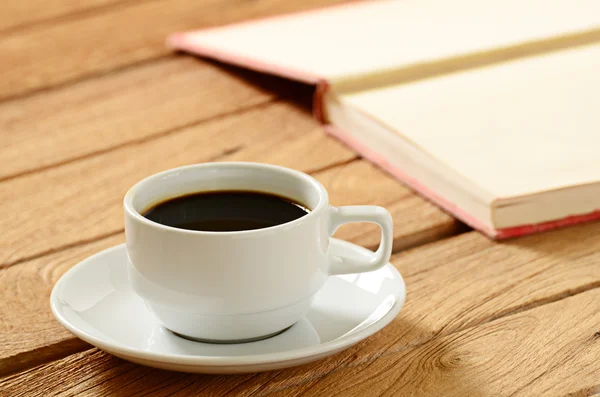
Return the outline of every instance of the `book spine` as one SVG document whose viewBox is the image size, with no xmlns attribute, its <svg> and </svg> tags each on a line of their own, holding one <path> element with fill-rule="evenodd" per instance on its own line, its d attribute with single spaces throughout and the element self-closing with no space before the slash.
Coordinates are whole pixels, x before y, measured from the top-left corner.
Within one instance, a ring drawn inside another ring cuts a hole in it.
<svg viewBox="0 0 600 397">
<path fill-rule="evenodd" d="M 505 239 L 544 232 L 560 228 L 571 226 L 582 223 L 598 220 L 600 220 L 600 209 L 587 214 L 573 215 L 561 219 L 545 222 L 539 224 L 525 225 L 515 227 L 500 229 L 497 230 L 497 239 Z"/>
</svg>

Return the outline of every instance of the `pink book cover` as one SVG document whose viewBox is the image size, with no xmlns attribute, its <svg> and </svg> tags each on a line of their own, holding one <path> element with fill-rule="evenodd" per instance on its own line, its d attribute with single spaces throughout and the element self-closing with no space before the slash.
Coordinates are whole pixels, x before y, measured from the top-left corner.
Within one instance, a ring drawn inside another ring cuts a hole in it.
<svg viewBox="0 0 600 397">
<path fill-rule="evenodd" d="M 263 73 L 274 75 L 301 82 L 314 85 L 315 89 L 313 100 L 313 116 L 322 123 L 325 131 L 339 140 L 366 159 L 373 163 L 387 172 L 416 192 L 466 224 L 495 240 L 500 240 L 538 233 L 594 220 L 600 219 L 600 209 L 588 214 L 569 216 L 562 219 L 537 224 L 525 225 L 500 229 L 494 229 L 484 224 L 409 175 L 403 170 L 391 165 L 377 153 L 353 139 L 338 127 L 327 123 L 324 114 L 322 99 L 329 86 L 328 81 L 323 77 L 302 69 L 300 64 L 297 68 L 285 67 L 274 62 L 266 62 L 262 59 L 252 58 L 211 46 L 204 45 L 202 41 L 202 35 L 214 29 L 222 30 L 249 24 L 259 24 L 264 21 L 283 20 L 289 17 L 304 14 L 316 13 L 343 7 L 351 7 L 352 3 L 340 5 L 319 9 L 299 12 L 243 22 L 228 26 L 174 33 L 167 38 L 167 46 L 174 50 L 181 51 Z"/>
</svg>

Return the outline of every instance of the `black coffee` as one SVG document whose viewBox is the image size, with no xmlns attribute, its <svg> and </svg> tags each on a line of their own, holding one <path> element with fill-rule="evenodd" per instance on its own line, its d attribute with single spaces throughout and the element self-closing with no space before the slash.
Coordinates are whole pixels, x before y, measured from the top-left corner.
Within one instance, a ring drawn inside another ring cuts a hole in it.
<svg viewBox="0 0 600 397">
<path fill-rule="evenodd" d="M 309 213 L 302 205 L 284 197 L 261 192 L 239 191 L 218 191 L 191 194 L 167 200 L 157 204 L 145 211 L 142 215 L 148 219 L 161 224 L 183 229 L 202 231 L 214 231 L 218 232 L 252 230 L 274 226 L 292 221 Z"/>
</svg>

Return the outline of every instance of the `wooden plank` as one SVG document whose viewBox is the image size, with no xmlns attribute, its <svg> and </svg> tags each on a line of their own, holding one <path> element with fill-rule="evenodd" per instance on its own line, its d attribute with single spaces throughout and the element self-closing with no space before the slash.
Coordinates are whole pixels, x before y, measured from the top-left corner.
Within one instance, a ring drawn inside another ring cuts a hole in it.
<svg viewBox="0 0 600 397">
<path fill-rule="evenodd" d="M 259 84 L 261 80 L 241 78 L 248 75 L 233 75 L 214 65 L 187 58 L 179 57 L 162 61 L 68 86 L 60 89 L 0 104 L 0 121 L 3 144 L 0 150 L 0 180 L 100 153 L 121 145 L 146 140 L 185 126 L 263 103 L 273 99 L 273 91 L 264 91 Z"/>
<path fill-rule="evenodd" d="M 171 52 L 165 45 L 165 38 L 172 32 L 199 28 L 324 6 L 340 2 L 340 0 L 313 0 L 307 1 L 265 0 L 246 2 L 234 2 L 223 0 L 190 1 L 186 0 L 157 0 L 140 3 L 129 3 L 116 9 L 111 8 L 57 24 L 41 25 L 14 35 L 0 35 L 0 99 L 54 86 L 95 74 L 106 72 L 166 55 Z"/>
<path fill-rule="evenodd" d="M 436 340 L 419 347 L 386 355 L 367 363 L 337 368 L 327 376 L 317 380 L 308 378 L 305 384 L 290 388 L 283 383 L 269 382 L 257 387 L 252 381 L 259 377 L 266 378 L 273 374 L 228 376 L 201 376 L 155 370 L 126 362 L 103 353 L 95 349 L 52 362 L 28 372 L 6 378 L 0 385 L 10 395 L 20 392 L 30 392 L 34 396 L 50 393 L 54 395 L 73 395 L 82 393 L 131 396 L 136 395 L 222 395 L 226 394 L 249 396 L 259 395 L 288 396 L 336 395 L 347 396 L 488 396 L 539 395 L 568 396 L 591 396 L 600 393 L 599 367 L 596 359 L 600 353 L 600 339 L 595 331 L 600 320 L 600 290 L 594 290 L 522 313 L 510 316 Z"/>
<path fill-rule="evenodd" d="M 4 233 L 0 245 L 0 263 L 6 266 L 76 244 L 96 239 L 122 230 L 122 198 L 128 188 L 138 180 L 150 174 L 166 169 L 192 163 L 217 160 L 245 159 L 245 148 L 249 148 L 249 159 L 262 150 L 255 147 L 260 146 L 268 149 L 278 163 L 304 171 L 311 172 L 354 159 L 355 155 L 335 140 L 324 135 L 320 126 L 305 111 L 284 103 L 266 105 L 231 117 L 222 118 L 174 131 L 154 139 L 120 147 L 110 152 L 0 183 L 0 211 L 8 216 L 0 218 L 0 228 Z M 368 178 L 376 187 L 377 196 L 357 196 L 350 202 L 386 204 L 402 199 L 407 193 L 405 188 L 369 164 L 364 163 L 365 171 L 357 176 L 348 176 L 344 183 L 348 197 L 363 190 L 357 178 Z M 416 233 L 452 233 L 457 224 L 452 218 L 419 199 L 423 210 L 424 224 L 398 222 L 398 238 Z M 290 147 L 303 148 L 302 154 L 289 152 L 287 148 L 288 143 Z M 319 150 L 306 145 L 313 142 Z M 418 214 L 419 206 L 410 208 Z M 332 204 L 338 200 L 332 193 Z M 265 156 L 262 161 L 268 162 L 270 158 Z M 396 213 L 403 213 L 400 205 Z"/>
<path fill-rule="evenodd" d="M 9 30 L 28 28 L 33 24 L 57 22 L 56 18 L 76 15 L 82 12 L 91 12 L 101 9 L 103 6 L 126 3 L 126 0 L 88 0 L 84 1 L 62 0 L 30 0 L 26 1 L 18 0 L 3 0 L 2 5 L 2 11 L 0 14 L 0 34 L 5 33 Z"/>
<path fill-rule="evenodd" d="M 453 340 L 490 324 L 509 324 L 512 318 L 527 318 L 532 313 L 546 313 L 547 308 L 559 308 L 543 327 L 550 329 L 559 318 L 573 318 L 576 322 L 560 325 L 575 332 L 563 338 L 562 330 L 552 337 L 540 332 L 539 340 L 549 345 L 548 354 L 567 351 L 566 346 L 581 336 L 592 337 L 597 328 L 598 307 L 587 308 L 582 317 L 575 316 L 580 304 L 564 307 L 564 297 L 600 287 L 600 251 L 596 248 L 600 237 L 600 222 L 579 226 L 502 243 L 495 243 L 473 232 L 397 254 L 392 262 L 404 274 L 408 289 L 407 303 L 399 316 L 386 328 L 367 340 L 335 356 L 310 365 L 254 375 L 216 377 L 173 374 L 130 364 L 93 350 L 55 362 L 9 382 L 24 382 L 32 373 L 44 380 L 44 385 L 56 384 L 56 391 L 64 386 L 55 378 L 65 371 L 77 369 L 71 384 L 83 384 L 93 392 L 123 386 L 125 392 L 148 392 L 159 388 L 162 393 L 191 393 L 203 390 L 207 393 L 231 392 L 239 395 L 262 394 L 279 391 L 312 393 L 315 387 L 340 371 L 349 371 L 358 367 L 363 369 L 350 374 L 358 382 L 369 378 L 361 374 L 380 360 L 392 359 L 417 350 L 427 352 L 427 346 Z M 505 363 L 511 352 L 520 352 L 532 345 L 538 327 L 519 332 L 533 335 L 529 340 L 513 337 L 518 345 L 505 350 L 497 359 Z M 556 372 L 565 369 L 567 375 L 576 375 L 580 367 L 561 367 L 561 360 L 556 360 Z M 596 365 L 597 351 L 584 359 L 590 370 L 600 370 Z M 446 361 L 443 356 L 431 362 L 458 366 L 460 361 Z M 499 340 L 508 341 L 515 335 L 503 331 Z M 482 372 L 487 371 L 487 360 L 476 362 Z M 526 357 L 516 354 L 513 363 L 525 358 L 532 360 L 540 355 Z M 591 312 L 595 312 L 588 322 L 579 322 Z M 532 367 L 545 364 L 539 361 L 528 361 Z M 541 376 L 545 383 L 552 377 Z M 557 307 L 549 303 L 557 301 Z"/>
<path fill-rule="evenodd" d="M 119 233 L 92 243 L 71 248 L 6 269 L 0 270 L 0 301 L 0 319 L 0 376 L 10 372 L 34 366 L 87 348 L 87 344 L 75 338 L 55 321 L 49 307 L 49 298 L 52 287 L 62 274 L 74 264 L 99 251 L 115 245 L 124 242 L 124 233 Z"/>
<path fill-rule="evenodd" d="M 160 394 L 165 385 L 185 383 L 189 375 L 180 373 L 164 371 L 157 373 L 150 368 L 143 368 L 95 350 L 89 353 L 81 353 L 70 356 L 63 360 L 51 362 L 34 370 L 0 379 L 0 385 L 4 396 L 16 397 L 77 396 L 85 396 L 92 395 L 126 397 L 141 396 L 149 392 L 155 395 L 168 396 L 167 392 Z M 190 392 L 189 396 L 200 395 L 202 386 L 196 386 Z M 144 391 L 140 386 L 139 380 L 143 378 L 144 384 Z M 65 371 L 59 376 L 56 371 Z M 206 381 L 210 381 L 211 377 L 206 377 Z M 118 383 L 114 383 L 114 379 L 119 379 Z M 251 378 L 251 374 L 244 377 Z M 19 385 L 18 382 L 26 382 Z"/>
<path fill-rule="evenodd" d="M 290 396 L 311 395 L 377 396 L 409 395 L 414 396 L 546 396 L 590 396 L 600 394 L 600 332 L 600 290 L 596 289 L 560 301 L 476 327 L 436 340 L 414 349 L 390 354 L 368 363 L 343 368 L 310 385 L 281 391 L 272 395 Z"/>
<path fill-rule="evenodd" d="M 93 253 L 114 245 L 123 241 L 123 234 L 117 231 L 116 235 L 87 244 L 83 244 L 6 268 L 0 271 L 0 318 L 4 319 L 0 324 L 0 374 L 26 368 L 71 353 L 74 348 L 83 349 L 85 344 L 77 344 L 76 339 L 59 325 L 53 318 L 48 307 L 48 301 L 51 287 L 66 270 L 79 261 Z M 351 161 L 316 172 L 314 176 L 322 182 L 330 193 L 332 202 L 342 205 L 360 202 L 364 204 L 380 204 L 381 197 L 394 198 L 400 201 L 413 197 L 398 183 L 382 174 L 369 163 L 362 161 Z M 293 147 L 311 149 L 311 141 L 322 150 L 327 150 L 330 154 L 335 148 L 336 142 L 325 137 L 316 129 L 307 135 L 292 138 L 285 142 Z M 339 231 L 335 236 L 359 243 L 366 241 L 375 241 L 379 234 L 377 230 L 363 231 L 363 225 L 355 224 Z M 422 233 L 415 225 L 399 223 L 395 226 L 395 234 L 400 241 L 414 231 Z M 451 229 L 446 225 L 455 223 L 447 216 L 438 211 L 434 216 L 440 229 Z M 277 153 L 272 159 L 264 153 L 261 158 L 275 161 L 264 161 L 280 164 L 285 163 L 285 159 L 279 158 Z M 366 192 L 359 182 L 366 179 L 372 181 L 372 187 Z M 398 206 L 398 210 L 394 214 L 395 218 L 404 219 L 409 215 L 402 212 L 402 206 Z M 435 222 L 424 215 L 424 227 L 428 227 Z M 63 351 L 55 346 L 74 346 Z M 309 156 L 310 151 L 302 150 L 303 158 Z M 411 207 L 405 212 L 413 212 L 419 208 Z M 314 154 L 318 158 L 322 158 L 318 149 Z M 421 201 L 421 207 L 427 207 L 427 204 Z M 246 156 L 239 159 L 249 160 Z M 297 167 L 304 166 L 298 162 Z M 296 161 L 292 156 L 289 160 Z M 292 165 L 288 159 L 287 165 Z"/>
</svg>

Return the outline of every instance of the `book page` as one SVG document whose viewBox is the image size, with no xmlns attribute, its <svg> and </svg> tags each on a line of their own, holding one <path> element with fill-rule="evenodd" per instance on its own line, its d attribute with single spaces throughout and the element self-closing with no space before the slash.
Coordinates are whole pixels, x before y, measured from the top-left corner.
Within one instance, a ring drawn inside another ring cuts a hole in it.
<svg viewBox="0 0 600 397">
<path fill-rule="evenodd" d="M 372 75 L 385 74 L 400 68 L 408 68 L 440 60 L 547 39 L 600 28 L 600 0 L 594 0 L 397 0 L 358 2 L 317 10 L 176 35 L 170 41 L 175 47 L 208 56 L 218 54 L 220 59 L 248 65 L 252 63 L 275 66 L 263 70 L 292 70 L 298 73 L 327 79 L 334 85 Z"/>
<path fill-rule="evenodd" d="M 436 159 L 499 198 L 514 197 L 576 185 L 600 182 L 600 43 L 482 68 L 396 86 L 343 96 L 342 102 L 356 107 L 383 122 Z"/>
</svg>

